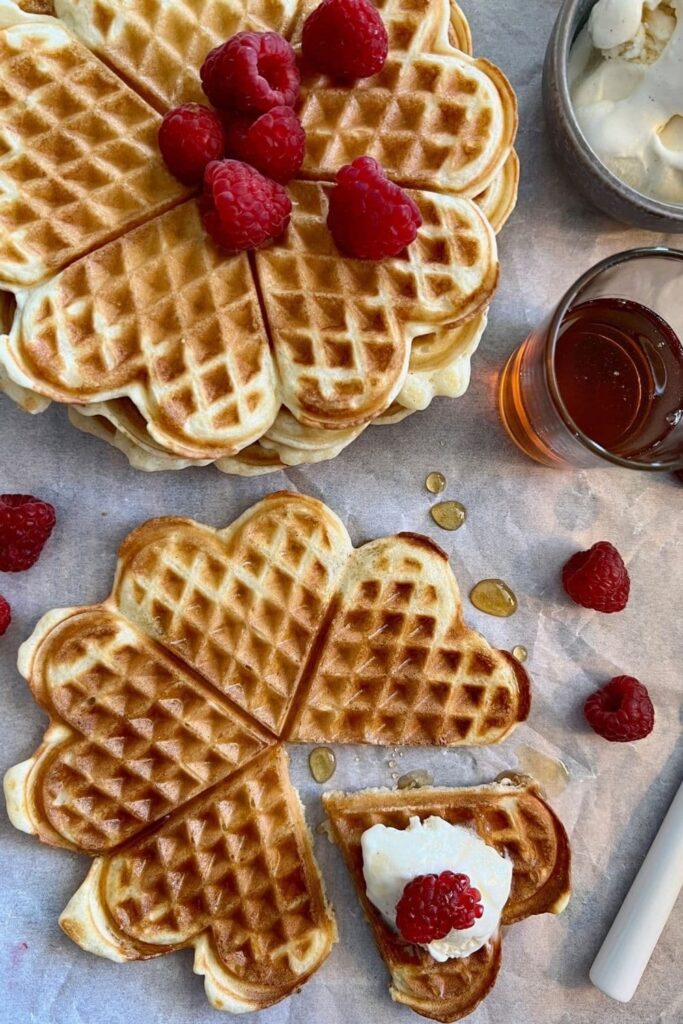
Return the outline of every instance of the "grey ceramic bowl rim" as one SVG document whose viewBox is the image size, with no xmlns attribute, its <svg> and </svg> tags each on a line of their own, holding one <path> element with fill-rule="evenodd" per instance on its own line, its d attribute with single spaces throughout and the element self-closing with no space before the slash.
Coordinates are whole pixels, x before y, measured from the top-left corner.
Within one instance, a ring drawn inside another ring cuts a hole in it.
<svg viewBox="0 0 683 1024">
<path fill-rule="evenodd" d="M 605 184 L 623 200 L 639 210 L 666 218 L 674 222 L 680 231 L 683 227 L 683 206 L 664 202 L 644 195 L 624 183 L 610 171 L 586 141 L 573 109 L 568 80 L 568 61 L 570 49 L 576 35 L 578 10 L 584 0 L 564 0 L 550 42 L 559 96 L 574 145 L 590 171 L 601 178 Z"/>
</svg>

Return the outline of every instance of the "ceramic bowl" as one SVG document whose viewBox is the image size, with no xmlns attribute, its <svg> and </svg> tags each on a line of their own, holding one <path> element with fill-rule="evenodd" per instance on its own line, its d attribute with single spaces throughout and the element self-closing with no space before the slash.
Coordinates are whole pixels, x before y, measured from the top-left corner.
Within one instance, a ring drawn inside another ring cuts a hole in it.
<svg viewBox="0 0 683 1024">
<path fill-rule="evenodd" d="M 585 140 L 573 111 L 568 81 L 568 59 L 571 46 L 596 0 L 565 0 L 561 7 L 547 48 L 543 77 L 543 93 L 546 124 L 554 146 L 571 179 L 594 205 L 617 220 L 636 227 L 667 233 L 683 233 L 683 205 L 668 203 L 643 195 L 621 181 L 604 165 Z"/>
</svg>

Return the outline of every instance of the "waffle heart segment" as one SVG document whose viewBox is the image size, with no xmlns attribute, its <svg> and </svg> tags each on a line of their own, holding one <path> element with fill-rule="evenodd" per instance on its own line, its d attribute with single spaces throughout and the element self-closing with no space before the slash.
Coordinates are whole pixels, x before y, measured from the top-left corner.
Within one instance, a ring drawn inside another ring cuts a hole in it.
<svg viewBox="0 0 683 1024">
<path fill-rule="evenodd" d="M 475 317 L 490 301 L 499 275 L 495 237 L 483 214 L 470 200 L 420 192 L 413 194 L 423 221 L 414 244 L 400 256 L 376 262 L 344 258 L 338 253 L 326 225 L 328 188 L 316 183 L 296 182 L 289 186 L 294 208 L 289 231 L 280 245 L 256 252 L 255 261 L 282 386 L 283 402 L 301 424 L 340 430 L 367 422 L 386 410 L 402 389 L 409 367 L 412 340 L 443 326 L 451 329 Z"/>
<path fill-rule="evenodd" d="M 83 948 L 116 961 L 145 959 L 190 945 L 194 947 L 194 971 L 203 976 L 207 995 L 214 1008 L 239 1012 L 265 1008 L 295 992 L 326 959 L 337 936 L 334 919 L 326 901 L 299 799 L 289 780 L 286 755 L 281 748 L 273 748 L 190 804 L 146 838 L 137 840 L 109 858 L 96 858 L 85 880 L 60 917 L 63 930 Z"/>
<path fill-rule="evenodd" d="M 289 712 L 342 567 L 351 550 L 349 535 L 337 517 L 318 501 L 281 492 L 252 507 L 229 528 L 220 532 L 183 519 L 158 519 L 145 523 L 128 537 L 122 547 L 112 596 L 120 612 L 270 729 L 279 734 Z"/>
<path fill-rule="evenodd" d="M 51 724 L 36 755 L 9 772 L 5 783 L 10 816 L 15 826 L 38 834 L 43 841 L 98 854 L 121 844 L 240 767 L 273 743 L 274 738 L 218 695 L 112 609 L 96 608 L 53 611 L 42 619 L 20 657 L 20 668 L 32 685 L 35 698 L 50 716 Z"/>
<path fill-rule="evenodd" d="M 300 118 L 307 135 L 307 154 L 301 174 L 318 179 L 332 180 L 338 168 L 363 155 L 376 159 L 395 183 L 407 188 L 421 188 L 474 197 L 488 187 L 504 165 L 512 149 L 517 127 L 516 95 L 502 72 L 488 61 L 476 60 L 453 46 L 454 28 L 449 0 L 422 4 L 422 17 L 403 24 L 403 5 L 396 0 L 379 7 L 390 35 L 389 53 L 381 71 L 371 78 L 342 83 L 321 76 L 304 78 Z"/>
<path fill-rule="evenodd" d="M 298 6 L 296 0 L 178 0 L 172 4 L 146 3 L 141 0 L 56 0 L 55 9 L 58 17 L 96 53 L 106 58 L 126 80 L 130 81 L 160 109 L 166 110 L 188 101 L 204 102 L 199 71 L 209 51 L 241 31 L 274 31 L 287 37 Z"/>
<path fill-rule="evenodd" d="M 511 656 L 495 650 L 478 634 L 464 625 L 458 588 L 444 553 L 429 539 L 410 533 L 367 543 L 349 558 L 328 613 L 304 692 L 296 704 L 285 735 L 296 742 L 330 742 L 440 745 L 488 743 L 502 740 L 529 710 L 528 681 Z"/>
<path fill-rule="evenodd" d="M 0 9 L 0 286 L 13 290 L 40 282 L 71 260 L 181 200 L 188 192 L 165 169 L 156 142 L 161 117 L 53 19 L 25 14 L 9 0 L 2 0 Z"/>
<path fill-rule="evenodd" d="M 263 434 L 275 418 L 279 405 L 279 388 L 251 271 L 245 254 L 226 259 L 206 238 L 195 201 L 173 209 L 76 262 L 40 288 L 17 295 L 17 311 L 8 335 L 0 341 L 0 360 L 14 382 L 51 400 L 81 405 L 123 397 L 129 398 L 143 417 L 151 438 L 176 456 L 208 460 L 231 455 Z"/>
<path fill-rule="evenodd" d="M 322 797 L 335 840 L 340 847 L 380 953 L 391 975 L 391 997 L 426 1017 L 443 1022 L 456 1021 L 472 1012 L 494 985 L 501 961 L 501 934 L 499 930 L 480 950 L 468 956 L 438 962 L 420 947 L 407 944 L 387 923 L 367 896 L 361 845 L 362 832 L 377 824 L 404 830 L 413 816 L 423 820 L 433 815 L 475 831 L 479 837 L 513 863 L 511 891 L 500 921 L 505 926 L 539 913 L 560 913 L 566 905 L 570 894 L 570 847 L 564 827 L 541 797 L 536 782 L 518 780 L 460 789 L 426 787 L 416 791 L 369 790 L 352 793 L 329 792 Z"/>
</svg>

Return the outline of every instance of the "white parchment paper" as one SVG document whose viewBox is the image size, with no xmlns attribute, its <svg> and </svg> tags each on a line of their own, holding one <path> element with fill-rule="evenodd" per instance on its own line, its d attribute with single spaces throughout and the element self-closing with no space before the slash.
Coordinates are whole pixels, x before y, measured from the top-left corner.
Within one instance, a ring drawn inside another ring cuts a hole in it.
<svg viewBox="0 0 683 1024">
<path fill-rule="evenodd" d="M 54 607 L 98 601 L 109 593 L 118 545 L 133 526 L 152 516 L 179 513 L 216 525 L 225 525 L 265 493 L 285 486 L 320 497 L 344 518 L 355 542 L 405 529 L 427 532 L 448 550 L 464 596 L 467 619 L 499 646 L 526 645 L 535 688 L 531 719 L 500 747 L 484 750 L 423 751 L 341 748 L 331 788 L 392 785 L 391 772 L 425 766 L 440 784 L 476 784 L 515 764 L 515 752 L 523 743 L 563 758 L 572 782 L 554 802 L 572 837 L 575 892 L 566 914 L 531 919 L 508 930 L 502 970 L 494 992 L 469 1019 L 474 1024 L 682 1024 L 683 907 L 676 907 L 632 1004 L 612 1003 L 588 983 L 587 970 L 683 775 L 681 735 L 682 669 L 683 486 L 671 478 L 611 469 L 562 473 L 534 466 L 503 435 L 495 413 L 495 376 L 505 357 L 571 282 L 594 261 L 623 248 L 666 241 L 662 236 L 627 230 L 598 214 L 578 196 L 551 157 L 541 111 L 540 77 L 544 49 L 558 6 L 557 0 L 462 0 L 473 29 L 476 53 L 498 62 L 510 76 L 520 100 L 522 179 L 518 209 L 500 237 L 502 278 L 468 392 L 460 401 L 437 400 L 430 409 L 394 427 L 372 428 L 333 462 L 252 480 L 225 477 L 211 468 L 147 475 L 131 470 L 120 453 L 70 428 L 63 408 L 31 418 L 0 397 L 0 491 L 36 493 L 54 503 L 60 521 L 38 565 L 26 574 L 0 576 L 0 589 L 14 605 L 14 623 L 0 643 L 0 770 L 31 754 L 46 724 L 15 667 L 16 649 L 42 613 Z M 60 933 L 57 917 L 87 871 L 87 858 L 48 848 L 12 829 L 0 810 L 0 1023 L 5 1024 L 219 1024 L 185 952 L 144 963 L 116 965 L 83 952 Z M 386 976 L 337 850 L 319 833 L 315 848 L 339 922 L 340 942 L 322 969 L 295 997 L 255 1018 L 259 1024 L 408 1024 L 418 1018 L 389 1000 Z M 632 578 L 630 606 L 619 616 L 603 616 L 573 607 L 562 593 L 558 571 L 569 554 L 602 538 L 614 542 L 626 558 Z M 639 744 L 609 744 L 589 732 L 580 715 L 583 698 L 599 684 L 618 673 L 634 674 L 648 685 L 658 714 L 653 735 Z M 505 578 L 519 596 L 519 612 L 509 620 L 488 619 L 465 599 L 474 581 L 491 575 Z M 431 521 L 424 477 L 435 468 L 449 479 L 445 495 L 465 503 L 470 517 L 458 533 L 444 533 Z M 322 819 L 320 791 L 308 774 L 306 748 L 291 749 L 292 771 L 314 828 Z"/>
</svg>

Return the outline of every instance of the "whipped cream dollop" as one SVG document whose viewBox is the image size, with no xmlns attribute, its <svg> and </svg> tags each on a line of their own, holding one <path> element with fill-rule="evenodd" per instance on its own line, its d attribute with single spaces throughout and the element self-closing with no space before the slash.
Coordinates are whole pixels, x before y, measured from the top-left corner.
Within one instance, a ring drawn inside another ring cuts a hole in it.
<svg viewBox="0 0 683 1024">
<path fill-rule="evenodd" d="M 573 106 L 580 127 L 591 148 L 615 175 L 641 193 L 669 202 L 683 204 L 683 0 L 598 0 L 592 10 L 586 26 L 578 35 L 570 53 L 569 78 Z"/>
<path fill-rule="evenodd" d="M 407 828 L 402 830 L 378 824 L 365 831 L 361 838 L 364 876 L 368 898 L 392 928 L 396 929 L 396 907 L 407 883 L 419 875 L 440 873 L 447 870 L 468 875 L 472 886 L 480 890 L 483 915 L 468 929 L 452 930 L 443 938 L 429 943 L 424 947 L 437 962 L 468 956 L 480 949 L 498 929 L 502 910 L 509 896 L 512 878 L 512 864 L 469 829 L 449 823 L 437 816 L 432 816 L 423 821 L 413 816 Z"/>
</svg>

